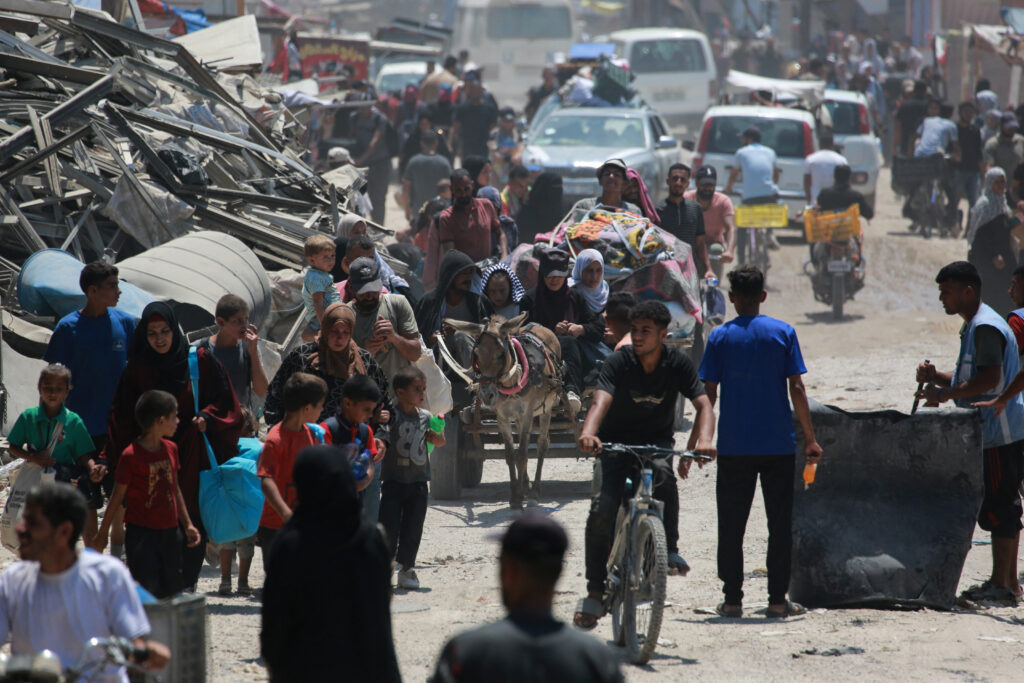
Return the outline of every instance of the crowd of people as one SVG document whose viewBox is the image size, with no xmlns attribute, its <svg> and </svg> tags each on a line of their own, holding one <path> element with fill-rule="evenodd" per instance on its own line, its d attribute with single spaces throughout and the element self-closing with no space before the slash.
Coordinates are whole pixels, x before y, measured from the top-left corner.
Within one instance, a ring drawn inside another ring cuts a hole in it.
<svg viewBox="0 0 1024 683">
<path fill-rule="evenodd" d="M 712 332 L 699 365 L 665 342 L 671 317 L 666 305 L 608 289 L 602 251 L 569 252 L 540 243 L 565 217 L 560 177 L 523 168 L 515 111 L 500 108 L 469 61 L 451 57 L 417 84 L 352 114 L 357 148 L 331 151 L 334 159 L 369 168 L 366 210 L 381 223 L 392 157 L 399 156 L 399 203 L 409 224 L 384 256 L 367 236 L 366 216 L 346 214 L 335 237 L 317 233 L 305 242 L 302 343 L 288 352 L 271 378 L 264 368 L 246 300 L 230 294 L 216 302 L 216 332 L 190 345 L 170 303 L 149 303 L 138 320 L 120 311 L 118 269 L 104 262 L 87 263 L 79 278 L 86 304 L 56 324 L 38 382 L 39 404 L 20 415 L 9 433 L 12 454 L 42 468 L 54 468 L 56 481 L 31 493 L 18 529 L 22 562 L 0 575 L 0 635 L 11 636 L 15 653 L 52 649 L 69 665 L 89 637 L 115 635 L 132 639 L 145 666 L 165 665 L 170 652 L 145 638 L 150 629 L 132 581 L 159 599 L 194 590 L 205 558 L 220 564 L 222 596 L 262 594 L 261 650 L 273 680 L 332 679 L 341 661 L 356 680 L 400 680 L 388 605 L 391 588 L 420 589 L 415 569 L 428 507 L 431 448 L 445 446 L 444 430 L 425 407 L 428 386 L 418 360 L 456 332 L 447 321 L 480 322 L 496 314 L 548 327 L 560 343 L 565 402 L 578 411 L 588 377 L 596 389 L 578 446 L 599 457 L 606 441 L 671 446 L 676 402 L 681 393 L 697 410 L 688 448 L 717 459 L 718 569 L 725 597 L 716 610 L 723 618 L 743 615 L 743 538 L 757 480 L 761 480 L 768 520 L 768 618 L 802 614 L 805 608 L 788 600 L 797 416 L 809 464 L 823 457 L 810 420 L 800 345 L 792 326 L 759 313 L 766 294 L 763 271 L 746 263 L 727 272 L 736 317 Z M 947 312 L 966 318 L 965 357 L 976 359 L 948 376 L 927 365 L 917 371 L 925 400 L 986 401 L 986 471 L 1012 475 L 987 479 L 982 526 L 993 531 L 993 575 L 977 593 L 1019 599 L 1015 560 L 1022 515 L 1015 485 L 1023 469 L 1024 418 L 1017 348 L 1024 348 L 1024 273 L 1010 244 L 1017 222 L 1010 207 L 1024 178 L 1024 142 L 1012 113 L 1003 112 L 986 82 L 949 122 L 920 55 L 913 47 L 854 35 L 808 61 L 805 73 L 866 92 L 880 126 L 891 110 L 896 144 L 908 155 L 951 151 L 957 166 L 947 186 L 951 197 L 976 195 L 969 216 L 970 263 L 951 264 L 937 277 Z M 441 653 L 434 680 L 524 680 L 539 667 L 562 680 L 623 680 L 610 651 L 553 619 L 552 604 L 567 545 L 566 533 L 547 516 L 526 513 L 504 532 L 499 561 L 507 621 L 453 639 Z M 713 166 L 672 165 L 665 180 L 669 196 L 656 206 L 639 173 L 614 157 L 596 169 L 601 194 L 577 203 L 574 211 L 605 210 L 643 217 L 688 245 L 699 275 L 720 278 L 735 258 L 737 235 L 730 190 L 742 181 L 744 202 L 777 196 L 778 168 L 757 127 L 746 130 L 724 193 Z M 254 537 L 212 544 L 200 511 L 200 472 L 246 453 L 254 459 L 265 503 Z M 605 613 L 602 598 L 615 518 L 632 465 L 601 456 L 601 484 L 586 523 L 586 592 L 572 620 L 578 629 L 591 630 Z M 850 167 L 827 132 L 804 168 L 807 203 L 835 211 L 856 204 L 868 219 L 872 208 L 850 186 Z M 665 458 L 654 493 L 663 502 L 669 569 L 677 575 L 690 571 L 678 548 L 678 477 L 687 479 L 690 464 Z M 520 243 L 535 245 L 538 284 L 528 292 L 508 258 Z M 544 69 L 541 86 L 529 92 L 528 116 L 555 87 L 552 70 Z M 917 80 L 895 100 L 888 99 L 885 77 L 905 73 Z M 388 264 L 391 257 L 405 261 L 423 279 L 422 295 Z M 266 575 L 262 588 L 250 586 L 249 571 L 258 546 Z M 389 149 L 390 125 L 400 134 L 397 148 Z M 998 299 L 1011 271 L 1007 305 Z M 993 308 L 980 303 L 983 285 Z"/>
</svg>

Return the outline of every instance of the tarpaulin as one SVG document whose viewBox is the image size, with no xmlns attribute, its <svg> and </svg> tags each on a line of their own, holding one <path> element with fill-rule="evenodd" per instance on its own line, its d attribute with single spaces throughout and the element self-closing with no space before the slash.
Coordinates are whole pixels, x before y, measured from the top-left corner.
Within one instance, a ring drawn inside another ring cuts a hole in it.
<svg viewBox="0 0 1024 683">
<path fill-rule="evenodd" d="M 824 99 L 826 81 L 806 81 L 769 78 L 734 70 L 730 70 L 726 78 L 726 90 L 733 93 L 746 93 L 754 91 L 768 91 L 777 95 L 782 94 L 788 94 L 804 100 L 811 106 L 818 104 Z"/>
<path fill-rule="evenodd" d="M 798 457 L 794 481 L 793 545 L 790 593 L 793 600 L 814 607 L 911 604 L 952 608 L 983 495 L 982 462 L 982 424 L 979 411 L 963 409 L 923 409 L 913 416 L 891 411 L 849 413 L 812 402 L 812 416 L 816 437 L 824 452 L 814 483 L 805 491 L 802 475 L 804 457 Z"/>
</svg>

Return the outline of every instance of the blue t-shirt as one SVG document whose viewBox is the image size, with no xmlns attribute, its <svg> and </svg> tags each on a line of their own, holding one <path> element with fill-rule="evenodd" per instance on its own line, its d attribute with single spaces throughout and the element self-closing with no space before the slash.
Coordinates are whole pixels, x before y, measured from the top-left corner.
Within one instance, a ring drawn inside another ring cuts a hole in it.
<svg viewBox="0 0 1024 683">
<path fill-rule="evenodd" d="M 332 304 L 341 302 L 341 295 L 335 287 L 333 279 L 330 274 L 324 271 L 310 267 L 305 274 L 301 293 L 307 313 L 314 321 L 316 320 L 313 294 L 319 292 L 323 293 L 323 306 L 325 310 Z"/>
<path fill-rule="evenodd" d="M 936 116 L 927 118 L 922 122 L 917 131 L 920 138 L 914 152 L 914 156 L 919 158 L 945 152 L 952 141 L 958 141 L 958 128 L 951 120 Z"/>
<path fill-rule="evenodd" d="M 60 363 L 68 367 L 72 374 L 72 389 L 65 404 L 68 409 L 80 416 L 91 436 L 107 435 L 108 417 L 116 387 L 127 360 L 127 351 L 136 326 L 136 320 L 128 314 L 115 308 L 108 308 L 105 316 L 93 317 L 82 315 L 80 311 L 72 312 L 59 321 L 50 339 L 44 358 L 49 363 Z"/>
<path fill-rule="evenodd" d="M 778 194 L 779 190 L 773 179 L 776 166 L 776 155 L 774 150 L 759 143 L 753 143 L 740 148 L 735 154 L 735 164 L 741 170 L 742 182 L 740 190 L 742 198 L 746 200 Z"/>
<path fill-rule="evenodd" d="M 722 455 L 782 455 L 795 453 L 796 445 L 788 393 L 788 378 L 806 372 L 795 330 L 786 323 L 763 315 L 737 317 L 714 330 L 709 337 L 699 373 L 702 380 L 719 384 L 719 405 L 718 452 Z"/>
</svg>

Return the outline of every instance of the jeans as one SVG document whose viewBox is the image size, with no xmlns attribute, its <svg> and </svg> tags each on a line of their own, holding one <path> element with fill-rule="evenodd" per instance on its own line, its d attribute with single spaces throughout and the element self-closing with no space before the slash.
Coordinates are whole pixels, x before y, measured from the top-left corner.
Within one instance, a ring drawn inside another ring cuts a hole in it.
<svg viewBox="0 0 1024 683">
<path fill-rule="evenodd" d="M 404 568 L 412 568 L 415 563 L 422 535 L 428 499 L 428 482 L 410 482 L 388 481 L 381 484 L 380 521 L 385 530 L 392 557 Z"/>
<path fill-rule="evenodd" d="M 953 179 L 952 183 L 954 195 L 954 202 L 958 205 L 961 199 L 966 198 L 969 206 L 968 210 L 972 209 L 979 197 L 980 179 L 980 174 L 976 171 L 971 171 L 955 170 L 953 174 Z"/>
<path fill-rule="evenodd" d="M 360 493 L 362 507 L 363 519 L 368 521 L 372 524 L 376 524 L 379 518 L 381 494 L 381 480 L 380 482 L 381 463 L 374 463 L 374 475 L 369 486 Z"/>
<path fill-rule="evenodd" d="M 716 497 L 718 520 L 718 574 L 723 583 L 725 602 L 731 605 L 741 604 L 743 596 L 743 540 L 758 477 L 760 477 L 769 534 L 767 555 L 768 589 L 769 604 L 777 605 L 785 602 L 790 578 L 792 545 L 792 513 L 794 489 L 795 455 L 720 456 L 717 461 Z"/>
<path fill-rule="evenodd" d="M 602 477 L 600 493 L 593 499 L 586 525 L 585 538 L 585 556 L 587 592 L 602 593 L 607 575 L 607 564 L 615 532 L 614 527 L 618 510 L 627 495 L 624 489 L 627 476 L 632 479 L 634 486 L 639 482 L 641 468 L 637 460 L 629 455 L 600 455 L 600 461 Z M 664 503 L 664 524 L 668 553 L 676 553 L 678 549 L 678 526 L 679 506 L 677 484 L 673 466 L 673 457 L 657 459 L 654 464 L 654 497 Z"/>
</svg>

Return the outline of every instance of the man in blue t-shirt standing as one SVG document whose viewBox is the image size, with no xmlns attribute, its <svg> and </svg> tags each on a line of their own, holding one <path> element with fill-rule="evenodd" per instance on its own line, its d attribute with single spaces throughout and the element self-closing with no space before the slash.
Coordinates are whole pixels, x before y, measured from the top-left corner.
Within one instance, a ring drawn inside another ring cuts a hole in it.
<svg viewBox="0 0 1024 683">
<path fill-rule="evenodd" d="M 765 300 L 764 275 L 754 264 L 740 266 L 729 273 L 731 299 L 738 316 L 710 333 L 699 374 L 713 405 L 721 394 L 719 410 L 718 465 L 716 496 L 718 519 L 718 573 L 723 582 L 724 601 L 716 609 L 722 617 L 742 617 L 743 539 L 758 477 L 761 482 L 769 533 L 767 559 L 769 604 L 766 617 L 779 618 L 803 613 L 805 608 L 786 599 L 790 575 L 792 536 L 791 531 L 796 443 L 787 389 L 803 431 L 807 463 L 817 464 L 823 452 L 815 438 L 806 393 L 801 377 L 806 371 L 794 329 L 786 323 L 759 314 L 760 304 Z"/>
<path fill-rule="evenodd" d="M 99 261 L 86 264 L 80 275 L 80 286 L 86 297 L 86 304 L 81 310 L 70 313 L 58 321 L 43 358 L 50 363 L 59 363 L 69 368 L 72 374 L 72 389 L 65 403 L 68 409 L 81 417 L 93 440 L 97 452 L 101 452 L 106 443 L 108 430 L 108 418 L 115 389 L 126 363 L 128 345 L 135 331 L 136 320 L 128 314 L 115 308 L 120 296 L 118 270 L 115 266 Z M 103 505 L 103 491 L 98 484 L 89 500 L 89 512 L 83 534 L 87 546 L 97 530 L 97 510 Z M 112 539 L 111 554 L 118 553 L 123 546 L 123 526 L 115 524 Z M 109 496 L 113 488 L 113 472 L 108 472 L 102 484 Z"/>
</svg>

